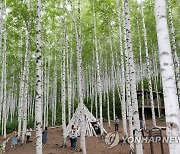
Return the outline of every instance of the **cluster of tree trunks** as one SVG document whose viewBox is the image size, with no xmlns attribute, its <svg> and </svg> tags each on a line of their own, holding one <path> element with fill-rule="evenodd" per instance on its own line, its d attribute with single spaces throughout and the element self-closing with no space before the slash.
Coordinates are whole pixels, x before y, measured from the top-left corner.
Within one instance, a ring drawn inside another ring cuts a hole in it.
<svg viewBox="0 0 180 154">
<path fill-rule="evenodd" d="M 7 56 L 6 47 L 7 41 L 6 26 L 6 1 L 1 1 L 0 26 L 0 44 L 1 66 L 0 91 L 0 119 L 2 134 L 6 139 L 6 126 L 9 116 L 11 123 L 15 116 L 18 116 L 18 137 L 22 139 L 21 142 L 24 143 L 27 124 L 30 120 L 34 121 L 34 125 L 36 128 L 36 154 L 42 154 L 42 129 L 49 125 L 49 110 L 51 110 L 51 125 L 56 126 L 58 101 L 60 97 L 61 106 L 63 137 L 63 146 L 66 146 L 67 131 L 72 121 L 73 114 L 75 113 L 75 101 L 78 101 L 78 119 L 81 130 L 80 148 L 82 149 L 83 154 L 86 154 L 86 145 L 85 138 L 87 128 L 91 136 L 94 133 L 90 122 L 87 127 L 85 102 L 90 105 L 91 114 L 94 113 L 97 120 L 99 118 L 99 124 L 102 136 L 105 131 L 103 127 L 103 110 L 106 106 L 108 125 L 110 127 L 110 121 L 115 119 L 117 112 L 116 105 L 121 106 L 121 112 L 124 136 L 141 136 L 137 94 L 138 73 L 139 73 L 140 85 L 142 92 L 141 103 L 142 101 L 142 119 L 144 127 L 146 128 L 144 109 L 145 102 L 144 89 L 144 82 L 145 74 L 147 74 L 148 86 L 150 93 L 150 97 L 152 116 L 152 122 L 154 127 L 156 126 L 155 107 L 154 103 L 153 90 L 157 92 L 158 116 L 161 117 L 160 108 L 160 99 L 158 93 L 158 83 L 162 82 L 164 98 L 166 120 L 167 132 L 167 136 L 178 136 L 180 127 L 179 115 L 180 88 L 179 67 L 179 60 L 177 55 L 175 31 L 172 15 L 171 1 L 167 0 L 168 13 L 166 13 L 166 5 L 165 0 L 155 0 L 155 12 L 158 49 L 154 46 L 149 49 L 150 43 L 147 34 L 143 2 L 137 5 L 137 13 L 142 14 L 136 20 L 138 39 L 139 60 L 138 64 L 135 63 L 134 54 L 133 41 L 131 31 L 131 24 L 129 0 L 122 0 L 122 4 L 116 0 L 117 9 L 118 33 L 118 47 L 116 44 L 112 26 L 114 21 L 112 18 L 108 22 L 108 44 L 109 50 L 104 58 L 102 50 L 105 45 L 100 42 L 97 30 L 97 19 L 98 13 L 96 6 L 96 1 L 92 2 L 93 11 L 92 15 L 93 23 L 92 56 L 93 61 L 84 67 L 82 58 L 83 46 L 83 41 L 81 29 L 81 1 L 77 0 L 77 8 L 74 4 L 72 0 L 62 0 L 62 7 L 63 15 L 60 21 L 62 25 L 62 32 L 60 35 L 60 49 L 59 54 L 53 54 L 47 55 L 42 51 L 41 30 L 41 20 L 42 12 L 41 5 L 41 0 L 36 0 L 36 68 L 34 72 L 36 75 L 36 82 L 32 84 L 29 77 L 30 71 L 31 49 L 30 51 L 31 41 L 31 17 L 27 22 L 23 22 L 23 26 L 27 27 L 21 31 L 21 37 L 19 45 L 20 51 L 25 45 L 25 51 L 21 51 L 21 69 L 19 76 L 19 84 L 15 83 L 15 76 L 11 77 L 12 88 L 19 93 L 8 91 L 7 86 Z M 131 143 L 130 148 L 131 152 L 136 150 L 136 153 L 143 153 L 142 143 Z M 71 27 L 67 27 L 66 14 L 67 16 L 67 5 L 71 5 L 71 16 L 72 20 Z M 178 153 L 180 150 L 180 145 L 175 143 L 169 143 L 170 153 Z M 27 1 L 28 10 L 31 11 L 31 0 Z M 116 104 L 116 90 L 121 104 Z M 136 64 L 141 68 L 137 74 Z M 66 119 L 70 123 L 66 128 Z M 57 67 L 60 60 L 61 67 Z M 76 65 L 72 65 L 75 59 Z M 169 20 L 169 26 L 168 28 L 167 19 Z M 59 70 L 61 75 L 58 78 Z M 75 51 L 73 41 L 75 41 Z M 132 130 L 136 130 L 134 135 Z M 67 33 L 70 29 L 71 34 Z M 143 60 L 145 54 L 145 63 Z M 149 52 L 153 53 L 152 57 Z M 159 51 L 159 57 L 157 51 Z M 66 114 L 66 108 L 68 109 Z"/>
</svg>

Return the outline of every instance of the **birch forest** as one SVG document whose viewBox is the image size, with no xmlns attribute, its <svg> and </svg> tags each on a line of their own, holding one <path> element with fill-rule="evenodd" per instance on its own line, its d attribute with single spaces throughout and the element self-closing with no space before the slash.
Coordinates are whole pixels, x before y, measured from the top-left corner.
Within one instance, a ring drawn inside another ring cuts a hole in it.
<svg viewBox="0 0 180 154">
<path fill-rule="evenodd" d="M 12 149 L 26 147 L 26 132 L 28 127 L 33 128 L 31 140 L 34 144 L 29 154 L 46 154 L 50 144 L 51 128 L 57 129 L 59 139 L 54 139 L 58 145 L 59 153 L 71 153 L 69 135 L 72 124 L 80 128 L 77 139 L 77 150 L 73 153 L 92 154 L 96 143 L 90 142 L 92 138 L 96 141 L 102 142 L 105 148 L 97 148 L 94 154 L 111 153 L 150 154 L 150 143 L 135 142 L 134 139 L 131 143 L 128 139 L 133 139 L 153 136 L 153 128 L 159 129 L 164 136 L 178 138 L 179 142 L 170 142 L 164 143 L 164 153 L 175 154 L 180 154 L 180 31 L 180 0 L 175 0 L 0 0 L 0 134 L 0 148 L 12 154 L 20 154 Z M 18 144 L 23 146 L 10 148 L 12 129 L 16 127 Z M 48 126 L 47 147 L 43 148 L 42 131 Z M 116 117 L 119 121 L 118 126 L 119 131 L 114 131 Z M 111 132 L 115 135 L 113 141 L 107 136 Z M 94 123 L 98 125 L 100 133 L 96 132 Z M 121 141 L 125 143 L 125 147 L 119 145 Z M 154 151 L 156 146 L 160 149 L 160 144 L 154 146 Z M 109 148 L 106 140 L 111 143 Z"/>
</svg>

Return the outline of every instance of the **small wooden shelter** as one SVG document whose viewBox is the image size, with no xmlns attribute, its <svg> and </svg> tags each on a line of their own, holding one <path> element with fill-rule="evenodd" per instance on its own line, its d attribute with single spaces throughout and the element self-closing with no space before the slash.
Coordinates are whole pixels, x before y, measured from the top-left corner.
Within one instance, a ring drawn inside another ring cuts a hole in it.
<svg viewBox="0 0 180 154">
<path fill-rule="evenodd" d="M 165 115 L 165 111 L 163 98 L 163 94 L 160 92 L 153 91 L 154 107 L 156 116 L 158 116 L 158 109 L 161 115 Z M 150 118 L 152 117 L 151 110 L 150 92 L 151 91 L 145 90 L 144 91 L 144 106 L 145 118 L 148 119 L 146 118 Z M 139 90 L 137 92 L 138 101 L 138 105 L 140 117 L 141 117 L 142 113 L 142 92 L 143 91 Z M 159 104 L 159 109 L 158 106 L 158 102 Z"/>
</svg>

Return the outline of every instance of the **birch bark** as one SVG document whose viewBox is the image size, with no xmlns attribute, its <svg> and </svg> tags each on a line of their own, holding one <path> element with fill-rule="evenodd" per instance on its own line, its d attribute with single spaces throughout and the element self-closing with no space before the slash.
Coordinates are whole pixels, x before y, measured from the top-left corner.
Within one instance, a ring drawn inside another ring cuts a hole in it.
<svg viewBox="0 0 180 154">
<path fill-rule="evenodd" d="M 101 136 L 103 133 L 103 126 L 102 111 L 102 86 L 100 74 L 100 66 L 99 62 L 98 47 L 97 40 L 96 25 L 96 14 L 95 9 L 93 6 L 94 10 L 94 37 L 95 49 L 96 57 L 97 73 L 97 85 L 98 83 L 97 87 L 98 85 L 97 91 L 98 89 L 99 103 L 100 107 L 99 105 L 100 112 L 100 124 Z"/>
<path fill-rule="evenodd" d="M 77 72 L 78 80 L 78 86 L 79 102 L 81 103 L 79 103 L 81 111 L 80 114 L 81 120 L 80 118 L 81 136 L 80 143 L 80 147 L 82 150 L 83 154 L 86 154 L 86 150 L 85 133 L 86 135 L 85 128 L 85 117 L 83 101 L 83 89 L 82 85 L 83 83 L 83 79 L 82 62 L 82 47 L 81 42 L 82 44 L 81 39 L 81 7 L 80 0 L 78 0 L 78 29 L 76 30 L 77 40 L 76 38 L 77 44 L 77 70 L 78 74 Z M 77 22 L 73 22 L 75 23 Z M 77 24 L 73 24 L 75 25 Z"/>
<path fill-rule="evenodd" d="M 63 46 L 62 57 L 62 75 L 61 79 L 62 77 L 61 82 L 61 96 L 62 112 L 62 121 L 63 137 L 63 146 L 66 146 L 66 138 L 65 134 L 66 130 L 66 111 L 65 113 L 66 109 L 66 105 L 65 107 L 66 103 L 65 101 L 66 97 L 66 95 L 65 91 L 66 93 L 65 86 L 65 56 L 66 50 L 65 46 Z M 64 31 L 64 42 L 65 44 L 66 34 L 65 29 Z"/>
<path fill-rule="evenodd" d="M 126 36 L 127 38 L 126 34 L 125 19 L 123 20 L 124 32 L 124 40 L 125 56 L 125 63 L 126 73 L 125 71 L 126 75 L 126 94 L 127 110 L 126 108 L 127 112 L 126 111 L 127 115 L 129 127 L 129 137 L 133 137 L 133 127 L 132 114 L 133 116 L 132 109 L 132 103 L 130 82 L 130 76 L 129 63 L 129 59 L 127 47 Z M 133 153 L 134 151 L 134 144 L 132 141 L 130 144 L 130 153 Z M 123 11 L 123 19 L 124 17 L 124 1 L 122 1 Z"/>
<path fill-rule="evenodd" d="M 130 17 L 129 4 L 128 0 L 124 0 L 124 5 L 125 23 L 125 27 L 126 31 L 125 31 L 127 47 L 129 62 L 130 71 L 130 75 L 131 93 L 132 101 L 133 111 L 132 109 L 134 121 L 135 136 L 141 137 L 140 126 L 139 116 L 138 107 L 137 95 L 136 86 L 136 78 L 135 74 L 134 59 L 132 44 L 131 35 L 131 30 Z M 142 144 L 143 143 L 136 143 L 136 153 L 141 154 L 143 153 Z"/>
<path fill-rule="evenodd" d="M 57 125 L 56 124 L 56 112 L 57 98 L 57 64 L 56 60 L 57 60 L 55 55 L 55 60 L 54 73 L 54 87 L 53 92 L 54 90 L 53 95 L 54 95 L 53 99 L 54 97 L 53 103 L 54 101 L 54 105 L 53 118 L 53 126 Z"/>
<path fill-rule="evenodd" d="M 62 63 L 61 61 L 62 66 L 60 67 L 62 67 L 61 78 L 61 96 L 62 112 L 62 121 L 63 137 L 63 145 L 65 148 L 66 144 L 66 94 L 65 83 L 66 85 L 65 81 L 66 73 L 65 68 L 66 70 L 65 66 L 66 54 L 67 48 L 67 44 L 66 40 L 67 42 L 66 29 L 66 25 L 65 21 L 66 19 L 65 14 L 65 10 L 66 0 L 64 0 L 63 3 L 63 7 L 64 13 L 63 18 L 62 22 L 63 20 L 63 42 L 62 57 Z"/>
<path fill-rule="evenodd" d="M 175 30 L 173 21 L 172 14 L 171 4 L 170 0 L 167 0 L 168 8 L 168 12 L 170 24 L 169 23 L 170 27 L 171 36 L 172 44 L 172 53 L 174 65 L 175 72 L 175 76 L 177 88 L 178 100 L 180 105 L 180 76 L 179 72 L 180 74 L 180 68 L 179 70 L 180 64 L 177 54 L 176 45 Z"/>
<path fill-rule="evenodd" d="M 141 13 L 142 17 L 143 31 L 144 36 L 145 50 L 146 60 L 147 66 L 146 64 L 147 68 L 148 78 L 148 83 L 150 94 L 151 109 L 152 115 L 153 126 L 156 127 L 155 111 L 154 106 L 154 102 L 152 90 L 152 86 L 151 75 L 150 68 L 149 57 L 148 48 L 147 35 L 145 23 L 144 19 L 144 15 L 143 4 L 141 0 Z"/>
<path fill-rule="evenodd" d="M 4 61 L 4 56 L 3 58 L 4 55 L 2 51 L 3 51 L 2 48 L 2 37 L 3 23 L 4 8 L 4 2 L 1 3 L 1 8 L 0 23 L 0 51 L 1 51 L 0 55 L 2 59 L 2 63 L 1 66 L 2 64 L 1 78 L 1 82 L 0 87 L 1 85 L 0 95 L 1 93 L 0 98 L 0 124 L 2 120 L 2 114 L 1 116 L 2 110 L 3 100 L 4 90 L 3 86 L 5 85 L 3 85 L 4 81 L 4 77 L 3 79 L 4 73 L 4 66 L 3 68 L 4 64 L 3 65 Z"/>
<path fill-rule="evenodd" d="M 171 52 L 170 41 L 168 32 L 168 28 L 166 14 L 166 9 L 165 0 L 155 0 L 155 6 L 156 26 L 157 33 L 159 52 L 160 62 L 162 81 L 163 86 L 164 102 L 165 106 L 166 124 L 166 133 L 168 137 L 172 136 L 174 137 L 178 137 L 180 133 L 179 130 L 180 130 L 179 105 L 178 101 L 177 90 L 175 82 L 175 78 L 173 60 Z M 172 154 L 178 154 L 180 150 L 180 144 L 178 143 L 172 142 L 174 143 L 169 143 L 169 153 Z"/>
<path fill-rule="evenodd" d="M 107 66 L 107 57 L 106 60 L 106 66 L 105 70 L 106 78 L 106 89 L 107 103 L 107 110 L 108 122 L 109 130 L 111 128 L 110 119 L 109 105 L 109 90 L 108 86 L 109 88 L 108 83 L 108 74 L 107 69 L 108 71 Z"/>
<path fill-rule="evenodd" d="M 18 137 L 22 136 L 21 135 L 22 120 L 23 108 L 24 92 L 25 83 L 24 85 L 25 77 L 26 69 L 25 65 L 27 60 L 27 53 L 25 53 L 24 66 L 22 64 L 21 70 L 21 74 L 20 79 L 21 77 L 20 82 L 20 87 L 19 94 L 20 92 L 19 96 L 18 109 Z M 22 39 L 21 42 L 20 47 L 22 47 Z"/>
<path fill-rule="evenodd" d="M 48 126 L 48 119 L 49 119 L 48 117 L 49 113 L 48 115 L 49 111 L 49 97 L 50 85 L 49 87 L 50 79 L 50 66 L 51 68 L 50 58 L 48 58 L 48 67 L 47 80 L 47 87 L 46 96 L 47 94 L 46 99 L 46 126 Z"/>
<path fill-rule="evenodd" d="M 41 110 L 42 104 L 42 70 L 42 63 L 41 46 L 41 0 L 37 0 L 36 2 L 37 10 L 36 27 L 36 49 L 37 47 L 36 52 L 36 154 L 42 154 L 42 108 Z"/>
<path fill-rule="evenodd" d="M 113 53 L 114 55 L 112 47 L 112 39 L 110 34 L 110 44 L 111 58 L 111 63 L 112 61 L 111 68 L 111 78 L 112 92 L 113 107 L 113 119 L 114 121 L 116 116 L 115 107 L 115 75 L 114 71 L 115 73 L 114 66 L 114 58 Z"/>
<path fill-rule="evenodd" d="M 3 26 L 3 22 L 4 8 L 4 2 L 1 2 L 0 5 L 1 12 L 0 17 L 0 50 L 2 47 L 2 34 Z M 2 54 L 1 52 L 0 54 Z M 1 51 L 2 53 L 2 50 Z"/>
<path fill-rule="evenodd" d="M 6 77 L 7 77 L 6 66 L 7 68 L 6 61 L 6 54 L 7 56 L 6 51 L 7 53 L 6 48 L 6 28 L 5 26 L 4 33 L 4 46 L 3 51 L 4 57 L 3 66 L 4 64 L 3 72 L 4 70 L 3 76 L 4 74 L 3 79 L 4 77 L 3 81 L 4 80 L 3 84 L 4 84 L 3 88 L 4 87 L 3 107 L 3 120 L 2 125 L 3 123 L 3 130 L 2 128 L 3 132 L 3 136 L 5 140 L 6 138 L 6 129 L 7 117 L 6 113 L 7 115 L 6 111 L 7 113 L 7 89 L 6 84 L 7 86 L 6 80 L 7 82 Z M 5 19 L 6 17 L 6 10 L 5 12 Z M 5 3 L 5 7 L 6 9 L 6 5 Z M 6 22 L 5 20 L 5 24 L 6 26 Z"/>
<path fill-rule="evenodd" d="M 124 54 L 122 42 L 122 35 L 121 22 L 122 24 L 121 19 L 120 8 L 119 4 L 119 0 L 116 0 L 117 8 L 118 17 L 118 21 L 119 39 L 120 50 L 121 60 L 121 84 L 122 82 L 121 93 L 122 98 L 121 101 L 121 108 L 122 116 L 123 124 L 123 128 L 124 136 L 128 136 L 127 131 L 127 127 L 126 112 L 126 108 L 125 93 L 125 76 L 124 61 Z"/>
<path fill-rule="evenodd" d="M 26 56 L 27 58 L 25 66 L 25 71 L 26 69 L 25 75 L 24 90 L 24 97 L 23 112 L 23 126 L 22 139 L 22 143 L 24 143 L 24 139 L 26 131 L 27 125 L 27 111 L 28 95 L 28 84 L 29 78 L 28 80 L 29 72 L 29 59 L 30 61 L 29 56 L 29 33 L 27 29 L 26 34 Z"/>
<path fill-rule="evenodd" d="M 144 110 L 145 99 L 144 98 L 144 76 L 143 71 L 142 56 L 142 52 L 141 37 L 140 36 L 139 23 L 137 18 L 138 33 L 139 48 L 139 58 L 140 72 L 141 87 L 142 94 L 142 98 L 141 96 L 142 102 L 141 101 L 142 105 L 142 118 L 144 129 L 146 129 L 145 115 Z"/>
</svg>

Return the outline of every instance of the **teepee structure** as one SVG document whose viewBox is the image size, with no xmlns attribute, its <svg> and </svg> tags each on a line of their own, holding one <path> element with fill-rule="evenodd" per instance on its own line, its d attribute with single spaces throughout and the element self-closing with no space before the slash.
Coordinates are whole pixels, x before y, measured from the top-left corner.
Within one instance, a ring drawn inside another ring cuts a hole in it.
<svg viewBox="0 0 180 154">
<path fill-rule="evenodd" d="M 83 104 L 84 107 L 83 107 L 85 115 L 84 116 L 85 126 L 86 132 L 86 136 L 97 136 L 93 126 L 92 123 L 97 123 L 97 124 L 100 129 L 100 125 L 96 118 L 91 114 L 93 113 L 90 113 L 86 106 Z M 80 113 L 82 112 L 80 107 L 78 104 L 78 107 L 72 117 L 67 126 L 66 133 L 66 137 L 68 136 L 71 130 L 71 126 L 74 125 L 76 128 L 77 126 L 80 128 L 78 129 L 82 129 L 79 127 L 80 125 Z M 103 133 L 107 134 L 106 130 L 103 127 Z"/>
</svg>

